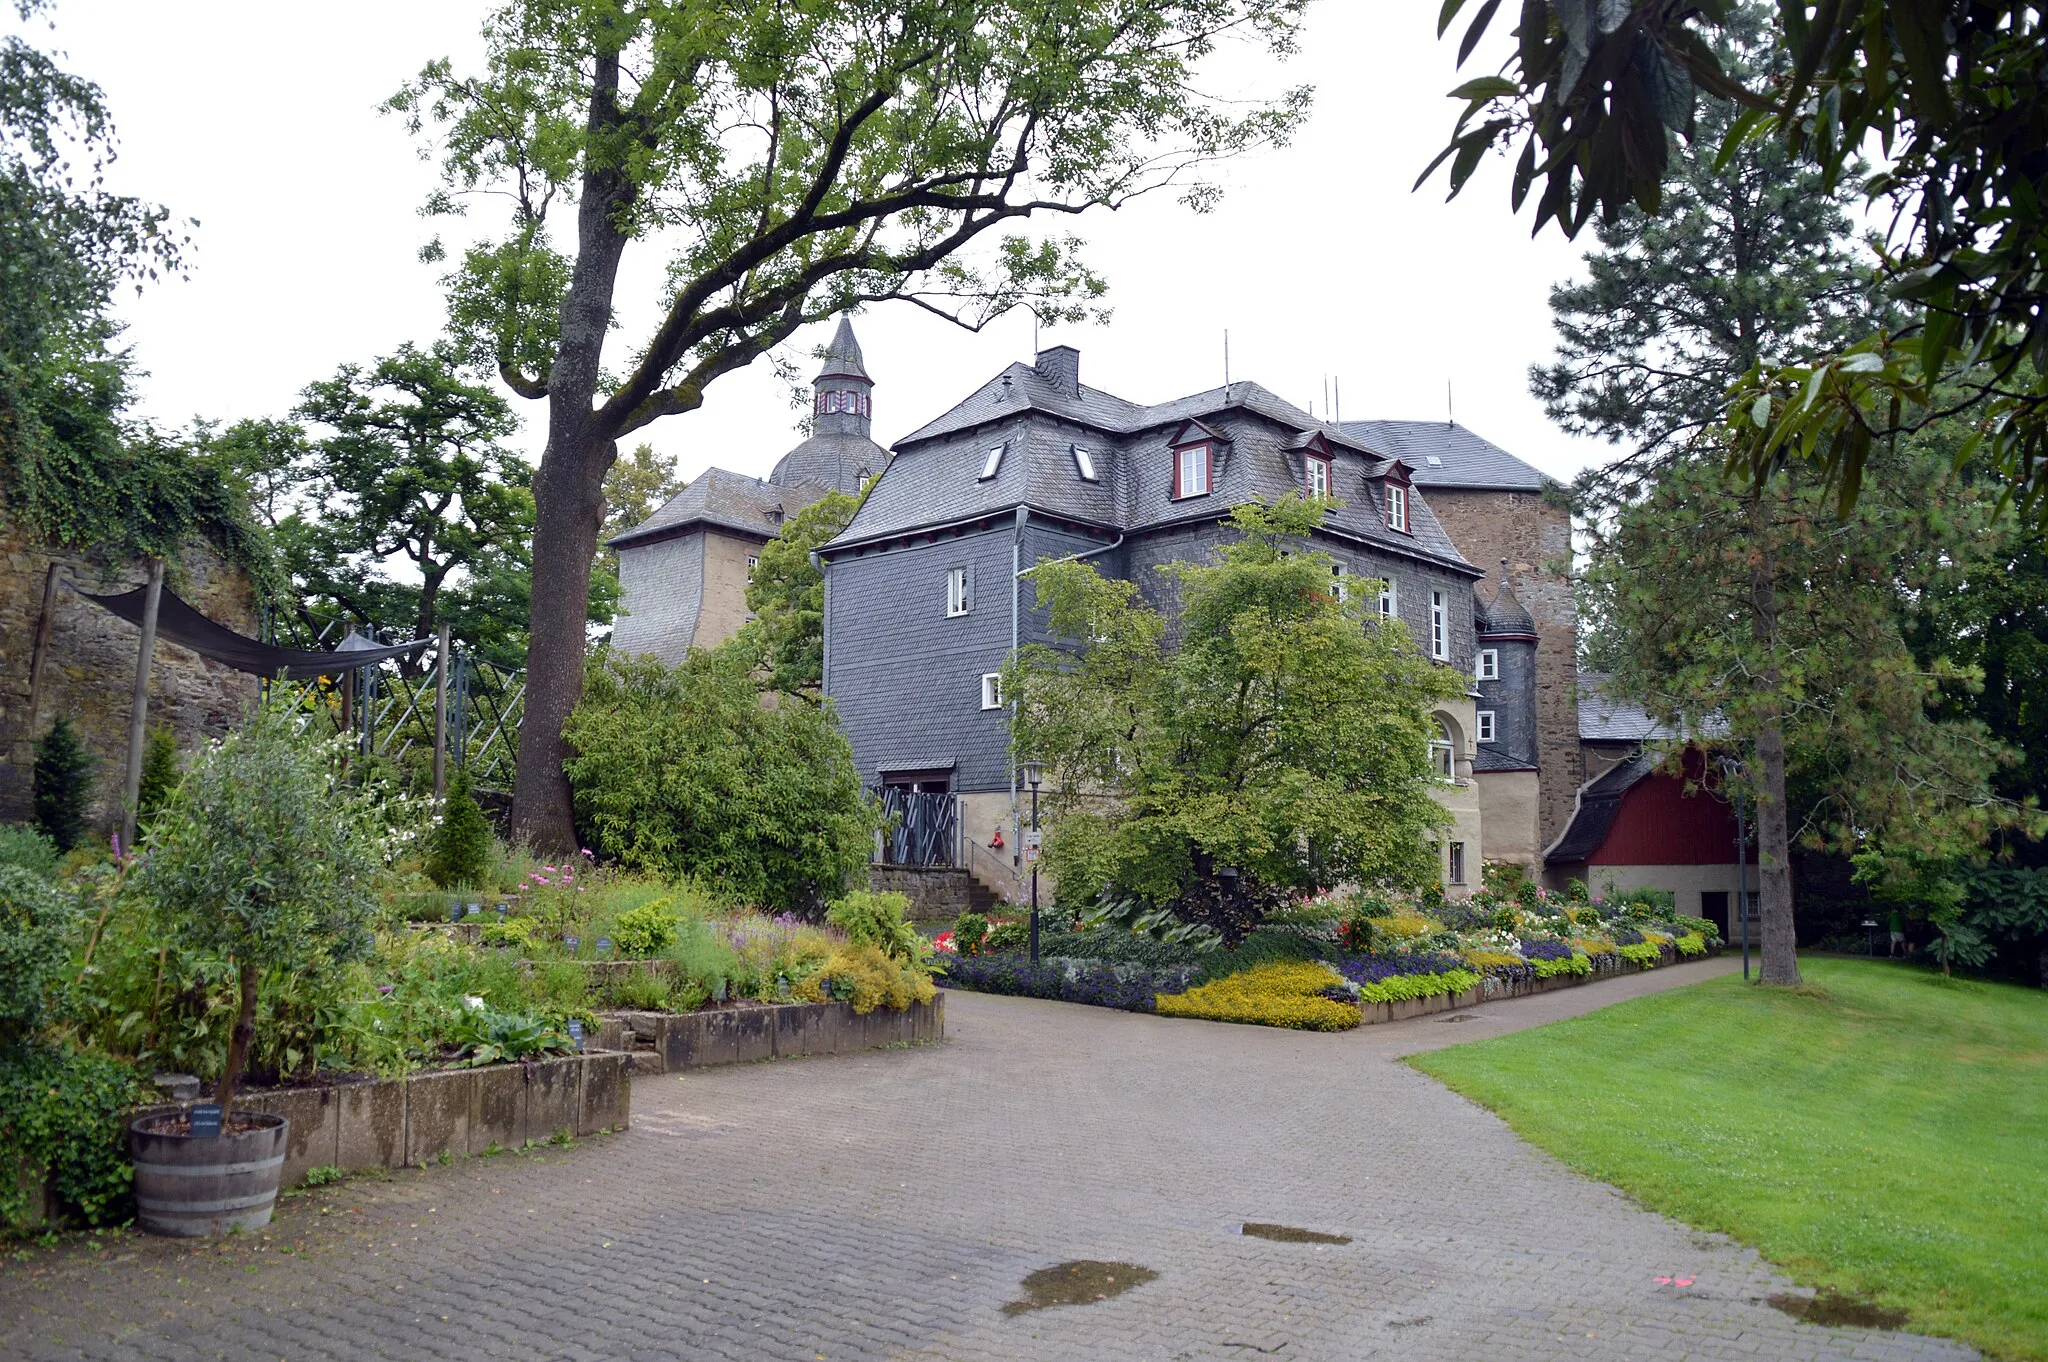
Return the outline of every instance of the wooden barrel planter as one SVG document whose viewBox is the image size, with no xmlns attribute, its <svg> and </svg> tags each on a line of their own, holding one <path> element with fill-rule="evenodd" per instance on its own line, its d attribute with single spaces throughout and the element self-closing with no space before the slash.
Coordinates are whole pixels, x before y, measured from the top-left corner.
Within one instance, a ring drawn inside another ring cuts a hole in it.
<svg viewBox="0 0 2048 1362">
<path fill-rule="evenodd" d="M 134 1167 L 138 1224 L 148 1232 L 177 1237 L 204 1237 L 263 1227 L 271 1220 L 286 1152 L 287 1117 L 237 1110 L 230 1124 L 249 1128 L 196 1137 L 173 1128 L 185 1125 L 184 1115 L 159 1113 L 136 1118 L 129 1124 L 129 1145 Z"/>
</svg>

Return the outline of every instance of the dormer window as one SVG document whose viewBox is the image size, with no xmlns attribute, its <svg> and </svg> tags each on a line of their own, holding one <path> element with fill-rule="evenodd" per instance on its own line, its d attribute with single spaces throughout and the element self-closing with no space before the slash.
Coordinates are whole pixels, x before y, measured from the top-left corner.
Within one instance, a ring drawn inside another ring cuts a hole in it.
<svg viewBox="0 0 2048 1362">
<path fill-rule="evenodd" d="M 1310 499 L 1326 499 L 1331 495 L 1332 477 L 1330 460 L 1311 455 L 1305 459 L 1305 495 Z"/>
<path fill-rule="evenodd" d="M 1212 448 L 1207 442 L 1178 449 L 1175 456 L 1174 498 L 1178 499 L 1206 495 L 1210 492 Z"/>
<path fill-rule="evenodd" d="M 1070 448 L 1078 476 L 1083 480 L 1091 483 L 1099 480 L 1091 452 L 1078 444 L 1072 444 Z"/>
<path fill-rule="evenodd" d="M 1006 446 L 998 445 L 987 451 L 983 468 L 979 476 L 979 480 L 988 481 L 996 477 L 1005 452 Z"/>
<path fill-rule="evenodd" d="M 1407 495 L 1407 488 L 1389 482 L 1386 487 L 1386 522 L 1389 528 L 1404 533 L 1408 532 L 1409 526 Z"/>
</svg>

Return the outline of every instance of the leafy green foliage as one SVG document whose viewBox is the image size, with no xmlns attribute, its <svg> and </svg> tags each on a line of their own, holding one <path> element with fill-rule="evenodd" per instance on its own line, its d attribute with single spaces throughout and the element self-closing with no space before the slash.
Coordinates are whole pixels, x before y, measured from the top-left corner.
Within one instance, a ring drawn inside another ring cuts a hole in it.
<svg viewBox="0 0 2048 1362">
<path fill-rule="evenodd" d="M 922 936 L 904 919 L 910 903 L 902 893 L 858 890 L 832 902 L 827 910 L 827 921 L 845 933 L 851 944 L 874 946 L 894 960 L 921 963 L 926 955 L 926 944 Z"/>
<path fill-rule="evenodd" d="M 449 277 L 451 326 L 470 361 L 492 366 L 517 394 L 549 401 L 550 433 L 538 480 L 533 638 L 513 835 L 558 853 L 574 838 L 570 789 L 558 775 L 577 698 L 602 481 L 624 437 L 665 416 L 698 410 L 710 384 L 780 346 L 806 324 L 882 299 L 910 298 L 973 326 L 1020 305 L 1050 320 L 1089 316 L 1104 288 L 1069 237 L 1013 231 L 1025 218 L 1070 215 L 1180 182 L 1190 205 L 1204 208 L 1218 191 L 1197 177 L 1208 162 L 1286 137 L 1306 110 L 1307 96 L 1213 98 L 1199 90 L 1196 71 L 1223 32 L 1287 53 L 1307 0 L 915 0 L 880 11 L 865 0 L 806 5 L 594 10 L 576 0 L 517 0 L 492 12 L 480 74 L 437 60 L 387 103 L 419 134 L 431 124 L 444 178 L 427 211 L 460 214 L 474 195 L 502 195 L 511 212 L 502 234 L 476 244 Z M 602 362 L 627 247 L 656 243 L 669 252 L 654 326 L 620 373 Z M 574 202 L 573 235 L 553 217 Z"/>
<path fill-rule="evenodd" d="M 78 915 L 77 901 L 31 869 L 0 865 L 0 1047 L 30 1040 L 50 1016 L 51 994 L 67 960 L 69 938 Z"/>
<path fill-rule="evenodd" d="M 19 867 L 41 875 L 54 873 L 58 855 L 57 849 L 48 836 L 37 828 L 14 824 L 0 824 L 0 867 Z"/>
<path fill-rule="evenodd" d="M 18 1226 L 27 1210 L 25 1189 L 14 1170 L 46 1170 L 61 1201 L 91 1225 L 116 1220 L 133 1183 L 121 1115 L 147 1097 L 147 1087 L 140 1073 L 129 1065 L 96 1052 L 10 1043 L 0 1045 L 0 1167 L 9 1174 L 0 1178 L 0 1227 Z"/>
<path fill-rule="evenodd" d="M 480 885 L 490 862 L 494 839 L 490 826 L 475 799 L 468 771 L 461 768 L 449 782 L 441 816 L 428 837 L 426 873 L 441 888 Z"/>
<path fill-rule="evenodd" d="M 1230 519 L 1239 536 L 1213 565 L 1176 564 L 1166 568 L 1183 603 L 1176 649 L 1165 648 L 1166 620 L 1144 605 L 1136 584 L 1104 578 L 1086 562 L 1047 562 L 1034 571 L 1037 599 L 1059 644 L 1024 648 L 1008 680 L 1018 704 L 1012 749 L 1045 763 L 1048 774 L 1046 859 L 1065 905 L 1125 899 L 1213 929 L 1232 945 L 1283 903 L 1342 882 L 1420 884 L 1437 874 L 1430 842 L 1446 817 L 1429 792 L 1430 708 L 1462 691 L 1463 679 L 1425 659 L 1403 627 L 1366 618 L 1366 589 L 1341 602 L 1330 590 L 1330 559 L 1311 545 L 1325 508 L 1291 496 L 1275 505 L 1242 505 Z"/>
<path fill-rule="evenodd" d="M 137 817 L 139 829 L 145 832 L 155 816 L 168 802 L 175 790 L 180 777 L 179 757 L 175 734 L 169 726 L 159 724 L 148 729 L 140 771 Z"/>
<path fill-rule="evenodd" d="M 1187 1017 L 1318 1031 L 1346 1030 L 1360 1025 L 1361 1011 L 1354 1003 L 1333 998 L 1331 993 L 1345 993 L 1344 982 L 1331 967 L 1318 962 L 1266 963 L 1176 994 L 1160 993 L 1154 1003 L 1160 1016 Z"/>
<path fill-rule="evenodd" d="M 964 912 L 957 917 L 951 929 L 953 948 L 958 954 L 971 957 L 980 954 L 990 933 L 990 923 L 984 915 L 973 912 Z"/>
<path fill-rule="evenodd" d="M 650 958 L 664 954 L 674 945 L 678 934 L 678 916 L 672 903 L 664 898 L 647 903 L 619 915 L 612 924 L 611 935 L 620 956 L 630 959 Z"/>
<path fill-rule="evenodd" d="M 97 759 L 86 747 L 68 715 L 60 714 L 36 745 L 33 773 L 33 803 L 37 824 L 62 853 L 81 845 L 91 835 Z"/>
<path fill-rule="evenodd" d="M 810 554 L 845 530 L 865 498 L 865 491 L 858 497 L 834 490 L 785 520 L 776 537 L 763 546 L 747 591 L 748 609 L 754 614 L 772 688 L 786 694 L 817 695 L 823 684 L 824 630 L 824 585 L 822 573 L 812 565 Z"/>
<path fill-rule="evenodd" d="M 875 818 L 853 764 L 851 750 L 827 709 L 798 703 L 765 708 L 744 660 L 724 651 L 694 654 L 680 667 L 607 653 L 591 661 L 583 699 L 566 730 L 575 751 L 566 764 L 580 820 L 596 846 L 629 866 L 673 880 L 692 879 L 731 900 L 813 913 L 866 865 Z"/>
</svg>

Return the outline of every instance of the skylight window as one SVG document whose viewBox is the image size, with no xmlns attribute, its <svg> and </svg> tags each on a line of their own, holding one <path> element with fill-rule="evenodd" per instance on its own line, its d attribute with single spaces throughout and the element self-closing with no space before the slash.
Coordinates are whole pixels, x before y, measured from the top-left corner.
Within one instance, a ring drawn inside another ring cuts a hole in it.
<svg viewBox="0 0 2048 1362">
<path fill-rule="evenodd" d="M 983 469 L 980 475 L 980 480 L 986 481 L 992 479 L 997 475 L 1005 450 L 1006 446 L 999 445 L 990 449 L 987 453 Z"/>
<path fill-rule="evenodd" d="M 1443 466 L 1441 457 L 1434 455 L 1428 455 L 1427 460 L 1428 466 L 1433 467 L 1441 467 Z"/>
<path fill-rule="evenodd" d="M 1070 445 L 1073 459 L 1079 476 L 1084 481 L 1094 482 L 1099 481 L 1091 452 L 1078 444 Z"/>
</svg>

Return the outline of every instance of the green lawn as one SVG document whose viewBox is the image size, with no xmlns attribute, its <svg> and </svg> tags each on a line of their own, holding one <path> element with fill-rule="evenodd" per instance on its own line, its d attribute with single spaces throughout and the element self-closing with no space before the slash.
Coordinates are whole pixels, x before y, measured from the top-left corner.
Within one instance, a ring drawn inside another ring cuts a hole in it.
<svg viewBox="0 0 2048 1362">
<path fill-rule="evenodd" d="M 1801 964 L 1809 985 L 1798 992 L 1762 990 L 1730 976 L 1504 1037 L 1417 1056 L 1409 1062 L 1499 1113 L 1519 1133 L 1582 1172 L 1623 1189 L 1647 1206 L 1701 1229 L 1722 1231 L 1752 1245 L 1798 1280 L 1907 1310 L 1911 1329 L 1961 1338 L 1997 1356 L 2048 1360 L 2048 992 L 1956 980 L 1877 962 L 1816 958 Z"/>
</svg>

